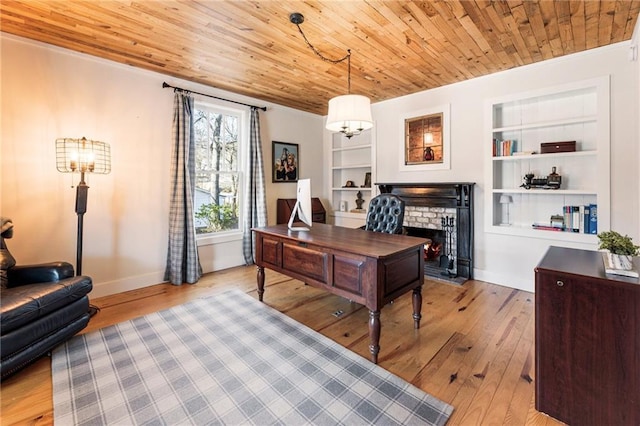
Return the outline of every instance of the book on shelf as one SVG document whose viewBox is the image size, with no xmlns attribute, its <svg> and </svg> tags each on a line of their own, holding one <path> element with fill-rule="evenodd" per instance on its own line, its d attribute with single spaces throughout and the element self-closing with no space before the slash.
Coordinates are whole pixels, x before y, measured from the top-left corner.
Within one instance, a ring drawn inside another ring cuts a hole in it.
<svg viewBox="0 0 640 426">
<path fill-rule="evenodd" d="M 536 223 L 533 223 L 532 226 L 533 229 L 542 230 L 556 231 L 563 232 L 566 230 L 564 227 L 555 226 L 555 225 Z"/>
<path fill-rule="evenodd" d="M 563 212 L 564 224 L 567 231 L 572 232 L 590 234 L 597 234 L 597 204 L 586 204 L 588 205 L 574 206 L 563 206 Z"/>
<path fill-rule="evenodd" d="M 587 204 L 579 206 L 565 205 L 562 209 L 562 214 L 552 215 L 549 223 L 532 223 L 532 229 L 558 231 L 589 234 L 597 234 L 597 204 Z"/>
<path fill-rule="evenodd" d="M 589 207 L 590 205 L 588 232 L 590 234 L 596 234 L 598 233 L 597 228 L 598 230 L 597 223 L 597 205 L 595 204 L 590 204 Z"/>
<path fill-rule="evenodd" d="M 602 252 L 602 255 L 606 274 L 612 274 L 638 278 L 640 275 L 633 262 L 633 256 L 618 256 L 608 252 Z"/>
<path fill-rule="evenodd" d="M 517 142 L 516 140 L 500 140 L 494 137 L 493 142 L 493 156 L 495 157 L 512 156 L 516 152 Z"/>
</svg>

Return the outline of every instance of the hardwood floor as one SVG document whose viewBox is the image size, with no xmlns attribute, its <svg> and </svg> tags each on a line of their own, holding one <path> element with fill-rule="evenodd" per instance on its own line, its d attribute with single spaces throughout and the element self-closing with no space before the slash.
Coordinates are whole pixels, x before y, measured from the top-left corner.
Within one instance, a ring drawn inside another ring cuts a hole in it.
<svg viewBox="0 0 640 426">
<path fill-rule="evenodd" d="M 504 424 L 509 425 L 556 425 L 562 424 L 534 409 L 534 325 L 533 294 L 478 281 L 469 281 L 461 286 L 425 279 L 421 328 L 414 331 L 411 315 L 411 293 L 406 294 L 381 310 L 382 331 L 380 344 L 379 365 L 456 408 L 448 425 Z M 266 271 L 265 302 L 269 305 L 368 359 L 368 311 L 361 306 L 271 271 Z M 88 332 L 119 322 L 186 302 L 192 299 L 236 287 L 256 297 L 256 267 L 238 267 L 205 275 L 197 285 L 175 286 L 164 284 L 92 300 L 101 310 L 83 332 Z M 45 358 L 3 382 L 0 388 L 1 407 L 0 424 L 53 424 L 51 368 L 50 357 Z M 332 314 L 339 310 L 345 312 L 337 318 Z"/>
</svg>

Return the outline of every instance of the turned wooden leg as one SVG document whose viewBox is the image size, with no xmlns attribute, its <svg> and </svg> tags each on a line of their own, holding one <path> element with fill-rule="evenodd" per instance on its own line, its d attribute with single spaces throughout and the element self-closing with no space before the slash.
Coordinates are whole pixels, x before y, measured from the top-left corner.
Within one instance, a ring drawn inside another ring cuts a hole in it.
<svg viewBox="0 0 640 426">
<path fill-rule="evenodd" d="M 369 327 L 370 345 L 369 347 L 371 355 L 371 359 L 373 363 L 377 364 L 377 359 L 380 348 L 379 344 L 381 327 L 380 320 L 380 311 L 370 311 L 369 316 Z"/>
<path fill-rule="evenodd" d="M 419 330 L 420 326 L 421 314 L 422 303 L 421 286 L 414 289 L 412 298 L 413 310 L 414 328 Z"/>
<path fill-rule="evenodd" d="M 264 286 L 265 278 L 264 267 L 258 266 L 257 267 L 257 289 L 259 301 L 263 302 Z"/>
</svg>

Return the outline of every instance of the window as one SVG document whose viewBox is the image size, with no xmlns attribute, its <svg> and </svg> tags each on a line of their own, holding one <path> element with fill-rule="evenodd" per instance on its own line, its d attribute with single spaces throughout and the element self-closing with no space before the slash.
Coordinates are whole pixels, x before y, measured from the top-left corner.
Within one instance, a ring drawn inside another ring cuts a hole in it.
<svg viewBox="0 0 640 426">
<path fill-rule="evenodd" d="M 201 235 L 239 230 L 239 216 L 241 199 L 240 188 L 240 133 L 243 115 L 241 111 L 228 110 L 206 104 L 195 103 L 194 123 L 196 154 L 196 191 L 194 203 L 194 214 L 196 233 Z"/>
</svg>

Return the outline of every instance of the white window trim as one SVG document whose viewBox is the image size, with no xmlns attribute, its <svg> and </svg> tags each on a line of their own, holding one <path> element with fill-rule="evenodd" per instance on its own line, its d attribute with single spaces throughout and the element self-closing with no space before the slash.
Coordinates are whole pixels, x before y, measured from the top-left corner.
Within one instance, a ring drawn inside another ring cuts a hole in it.
<svg viewBox="0 0 640 426">
<path fill-rule="evenodd" d="M 248 136 L 250 132 L 249 127 L 250 125 L 247 111 L 242 109 L 232 108 L 208 101 L 196 98 L 195 103 L 195 108 L 207 109 L 217 111 L 221 111 L 240 116 L 240 124 L 238 127 L 238 138 L 239 142 L 238 149 L 238 178 L 239 192 L 238 229 L 204 234 L 196 234 L 196 242 L 198 247 L 202 246 L 213 245 L 242 240 L 243 236 L 243 217 L 245 197 L 244 178 L 246 168 L 248 164 L 247 149 L 249 142 Z"/>
<path fill-rule="evenodd" d="M 201 234 L 197 235 L 196 240 L 198 247 L 203 246 L 213 245 L 242 240 L 243 236 L 243 232 L 238 230 L 233 230 L 231 231 L 223 231 L 215 233 Z"/>
</svg>

